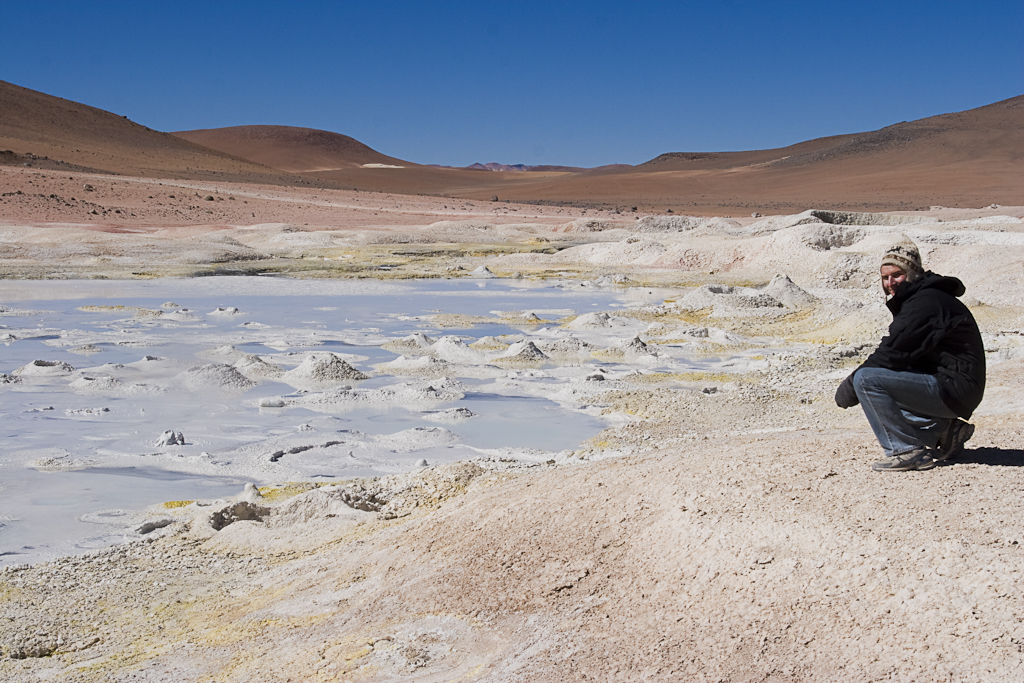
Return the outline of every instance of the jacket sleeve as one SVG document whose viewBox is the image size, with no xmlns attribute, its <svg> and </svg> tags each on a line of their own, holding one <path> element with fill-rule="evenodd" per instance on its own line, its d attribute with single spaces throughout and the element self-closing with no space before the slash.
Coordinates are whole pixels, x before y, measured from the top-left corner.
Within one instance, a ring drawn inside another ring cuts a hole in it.
<svg viewBox="0 0 1024 683">
<path fill-rule="evenodd" d="M 925 290 L 907 300 L 890 326 L 888 335 L 883 338 L 878 347 L 863 363 L 863 367 L 880 367 L 899 371 L 913 368 L 916 361 L 936 347 L 945 336 L 963 322 L 965 317 L 944 302 L 945 293 Z"/>
</svg>

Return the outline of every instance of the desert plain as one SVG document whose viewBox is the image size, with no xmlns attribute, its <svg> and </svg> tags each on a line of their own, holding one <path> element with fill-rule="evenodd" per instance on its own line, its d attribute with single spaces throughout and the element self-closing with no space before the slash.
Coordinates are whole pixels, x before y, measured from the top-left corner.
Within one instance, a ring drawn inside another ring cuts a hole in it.
<svg viewBox="0 0 1024 683">
<path fill-rule="evenodd" d="M 4 481 L 17 468 L 53 473 L 156 463 L 166 470 L 232 474 L 253 484 L 221 498 L 157 501 L 133 512 L 121 543 L 25 563 L 8 546 L 0 582 L 0 674 L 12 681 L 593 681 L 1020 680 L 1024 666 L 1024 527 L 1019 514 L 1024 483 L 1024 209 L 1020 98 L 859 138 L 805 143 L 800 154 L 667 155 L 652 167 L 499 172 L 418 167 L 330 137 L 302 133 L 306 152 L 285 155 L 281 129 L 159 134 L 110 114 L 4 84 L 0 177 L 0 339 L 13 359 L 19 347 L 51 355 L 0 366 Z M 916 241 L 929 270 L 961 278 L 985 341 L 989 370 L 985 399 L 971 420 L 978 429 L 961 456 L 925 472 L 877 473 L 869 465 L 882 454 L 859 409 L 839 410 L 831 399 L 837 385 L 874 347 L 890 322 L 876 274 L 882 251 L 900 234 Z M 42 390 L 55 401 L 207 400 L 248 408 L 257 437 L 216 449 L 152 431 L 103 452 L 75 431 L 103 416 L 67 412 L 39 425 L 67 435 L 67 454 L 29 455 L 10 439 Z M 19 324 L 31 301 L 111 283 L 233 299 L 291 286 L 297 298 L 332 296 L 337 312 L 304 327 L 227 326 L 227 308 L 184 315 L 179 301 L 117 312 L 104 327 L 35 328 Z M 567 413 L 604 422 L 568 448 L 465 448 L 451 435 L 457 423 L 484 419 L 465 407 L 481 386 L 492 396 L 543 398 Z M 357 402 L 373 411 L 411 405 L 433 425 L 416 433 L 460 457 L 398 457 L 414 449 L 336 429 L 331 421 Z M 437 310 L 375 327 L 342 325 L 346 302 L 366 292 L 404 297 L 412 286 L 440 293 Z M 139 363 L 102 362 L 119 343 L 147 335 L 189 339 L 201 350 L 136 382 Z M 528 308 L 504 308 L 501 298 L 521 290 L 548 298 Z M 349 457 L 373 460 L 360 476 L 340 476 Z M 289 428 L 260 428 L 285 409 Z M 609 305 L 583 309 L 577 291 Z M 482 299 L 480 311 L 449 302 Z"/>
</svg>

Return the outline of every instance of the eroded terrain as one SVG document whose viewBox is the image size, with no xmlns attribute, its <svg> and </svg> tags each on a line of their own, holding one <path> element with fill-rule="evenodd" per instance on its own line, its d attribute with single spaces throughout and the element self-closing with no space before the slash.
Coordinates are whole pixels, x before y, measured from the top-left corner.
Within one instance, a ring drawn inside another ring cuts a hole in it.
<svg viewBox="0 0 1024 683">
<path fill-rule="evenodd" d="M 238 224 L 194 232 L 201 257 L 185 264 L 178 237 L 152 237 L 165 227 L 119 233 L 10 221 L 3 228 L 13 274 L 31 275 L 60 272 L 72 277 L 174 274 L 279 261 L 290 276 L 386 278 L 424 276 L 528 282 L 589 291 L 671 291 L 624 305 L 570 313 L 496 306 L 475 312 L 437 311 L 417 333 L 364 338 L 368 348 L 391 355 L 371 361 L 300 347 L 278 328 L 282 348 L 238 354 L 239 340 L 211 340 L 202 367 L 215 367 L 222 384 L 268 386 L 290 372 L 294 390 L 255 395 L 283 403 L 260 410 L 324 409 L 365 396 L 395 396 L 398 385 L 445 394 L 439 429 L 459 423 L 460 382 L 491 383 L 499 393 L 542 396 L 566 410 L 607 420 L 607 427 L 576 445 L 532 458 L 521 452 L 468 454 L 449 462 L 321 482 L 290 475 L 229 498 L 170 502 L 144 511 L 130 543 L 34 565 L 7 567 L 1 575 L 0 671 L 9 680 L 821 680 L 1018 680 L 1024 636 L 1019 492 L 1024 488 L 1021 387 L 1024 376 L 1024 234 L 1019 206 L 874 215 L 821 211 L 763 219 L 544 214 L 521 218 L 400 215 L 397 200 L 388 227 L 364 224 L 343 211 L 315 226 Z M 859 410 L 841 411 L 831 401 L 836 385 L 875 345 L 889 320 L 874 274 L 880 253 L 898 232 L 919 243 L 927 268 L 963 279 L 988 352 L 989 385 L 973 421 L 979 428 L 962 457 L 928 472 L 874 473 L 869 466 L 881 454 Z M 4 406 L 34 381 L 50 382 L 68 396 L 130 387 L 129 372 L 97 363 L 39 380 L 52 366 L 2 368 Z M 251 479 L 323 455 L 322 467 L 344 453 L 288 452 L 310 433 L 294 431 L 253 451 Z M 171 394 L 210 386 L 185 367 L 161 375 Z M 100 347 L 111 340 L 56 336 L 54 348 Z M 12 350 L 29 341 L 12 315 L 2 320 Z M 151 308 L 160 325 L 193 325 L 170 309 Z M 7 310 L 27 298 L 16 280 L 6 280 Z M 301 386 L 321 372 L 346 386 Z M 230 248 L 259 258 L 210 260 Z M 110 252 L 126 265 L 90 262 Z M 229 236 L 238 243 L 212 248 L 210 240 Z M 102 234 L 103 244 L 77 240 L 83 234 Z M 356 379 L 349 371 L 394 379 Z M 132 245 L 153 244 L 149 258 Z"/>
</svg>

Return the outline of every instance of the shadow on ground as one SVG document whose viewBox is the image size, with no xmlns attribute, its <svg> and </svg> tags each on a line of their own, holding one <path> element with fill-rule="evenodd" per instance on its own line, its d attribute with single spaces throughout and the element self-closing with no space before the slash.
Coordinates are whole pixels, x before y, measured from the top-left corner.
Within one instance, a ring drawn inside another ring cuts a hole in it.
<svg viewBox="0 0 1024 683">
<path fill-rule="evenodd" d="M 1024 450 L 1016 449 L 986 448 L 966 449 L 960 454 L 952 459 L 951 464 L 963 464 L 970 463 L 994 466 L 1015 467 L 1024 467 Z"/>
</svg>

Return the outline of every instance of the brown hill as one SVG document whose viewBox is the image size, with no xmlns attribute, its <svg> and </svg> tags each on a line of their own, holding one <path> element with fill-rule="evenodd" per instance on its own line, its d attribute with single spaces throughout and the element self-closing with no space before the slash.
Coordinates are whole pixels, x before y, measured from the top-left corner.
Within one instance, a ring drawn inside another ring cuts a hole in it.
<svg viewBox="0 0 1024 683">
<path fill-rule="evenodd" d="M 900 123 L 876 131 L 815 139 L 780 149 L 719 153 L 670 153 L 632 168 L 590 172 L 562 177 L 556 181 L 506 186 L 504 195 L 510 199 L 553 201 L 571 199 L 578 203 L 639 204 L 641 209 L 698 213 L 724 212 L 740 213 L 748 209 L 774 211 L 820 206 L 889 210 L 927 207 L 931 205 L 982 206 L 991 203 L 1018 205 L 1024 203 L 1024 95 L 980 108 Z M 468 196 L 482 198 L 485 193 L 479 192 Z"/>
<path fill-rule="evenodd" d="M 197 144 L 283 171 L 298 173 L 311 173 L 361 167 L 366 164 L 411 167 L 415 164 L 387 156 L 348 136 L 332 132 L 307 128 L 270 125 L 249 125 L 232 127 L 173 132 L 173 135 Z"/>
<path fill-rule="evenodd" d="M 921 208 L 932 205 L 983 206 L 990 203 L 1024 205 L 1024 95 L 973 110 L 899 123 L 877 131 L 820 138 L 777 149 L 718 153 L 668 153 L 637 166 L 613 165 L 588 170 L 554 166 L 532 168 L 530 173 L 493 173 L 413 164 L 380 153 L 346 135 L 310 129 L 279 126 L 246 126 L 166 134 L 149 129 L 109 112 L 0 82 L 0 153 L 0 162 L 155 177 L 198 178 L 322 186 L 406 194 L 430 194 L 482 200 L 499 200 L 631 208 L 649 212 L 671 211 L 698 214 L 742 214 L 755 210 L 767 213 L 819 207 L 877 210 Z"/>
<path fill-rule="evenodd" d="M 153 130 L 107 111 L 0 81 L 0 150 L 11 152 L 0 158 L 1 163 L 148 177 L 191 178 L 211 178 L 251 182 L 292 183 L 299 181 L 272 169 L 204 147 L 166 133 Z"/>
<path fill-rule="evenodd" d="M 703 214 L 789 211 L 815 206 L 875 210 L 925 208 L 932 205 L 983 206 L 991 203 L 1024 205 L 1024 95 L 976 109 L 897 124 L 876 131 L 819 138 L 777 149 L 716 153 L 668 153 L 637 166 L 615 165 L 591 169 L 559 167 L 530 168 L 531 173 L 486 173 L 465 169 L 408 165 L 402 169 L 342 168 L 304 173 L 308 177 L 361 189 L 416 194 L 436 194 L 483 200 L 498 196 L 501 200 L 618 207 Z"/>
<path fill-rule="evenodd" d="M 1024 95 L 967 111 L 939 115 L 909 122 L 902 122 L 874 131 L 820 138 L 777 149 L 719 153 L 667 153 L 640 165 L 637 169 L 678 170 L 698 170 L 731 168 L 760 164 L 789 167 L 842 159 L 897 153 L 902 163 L 910 163 L 918 159 L 935 156 L 946 161 L 960 161 L 971 158 L 985 158 L 992 161 L 1017 162 L 1024 160 Z"/>
</svg>

